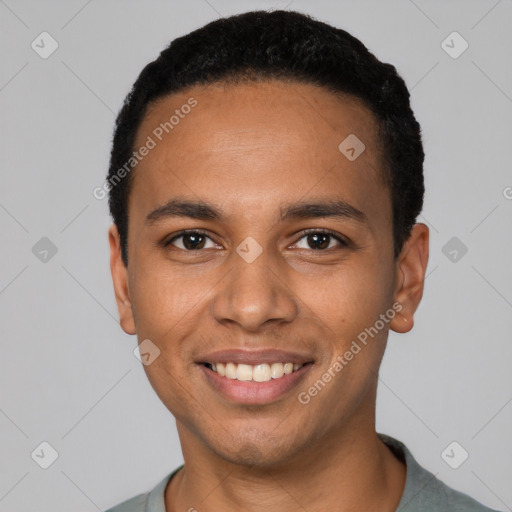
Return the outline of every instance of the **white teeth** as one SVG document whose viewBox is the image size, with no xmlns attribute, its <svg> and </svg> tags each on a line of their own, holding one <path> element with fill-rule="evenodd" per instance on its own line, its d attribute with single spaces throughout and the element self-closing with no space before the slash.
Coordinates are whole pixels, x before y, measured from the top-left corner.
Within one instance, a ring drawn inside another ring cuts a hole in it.
<svg viewBox="0 0 512 512">
<path fill-rule="evenodd" d="M 230 379 L 236 379 L 237 365 L 236 365 L 233 363 L 227 363 L 226 366 L 225 376 Z"/>
<path fill-rule="evenodd" d="M 270 381 L 272 377 L 271 376 L 271 370 L 269 364 L 262 364 L 255 366 L 252 370 L 252 380 L 259 382 L 263 382 Z"/>
<path fill-rule="evenodd" d="M 236 372 L 236 379 L 240 381 L 247 381 L 252 380 L 252 377 L 253 369 L 251 365 L 243 364 L 238 364 Z"/>
<path fill-rule="evenodd" d="M 271 373 L 271 377 L 275 379 L 275 378 L 279 378 L 283 376 L 284 374 L 284 367 L 283 363 L 273 363 L 270 368 Z"/>
<path fill-rule="evenodd" d="M 267 382 L 273 379 L 277 379 L 289 374 L 300 369 L 304 364 L 290 363 L 274 363 L 270 364 L 264 363 L 256 365 L 238 364 L 229 362 L 225 364 L 223 363 L 211 364 L 211 369 L 223 377 L 234 380 L 244 381 Z"/>
</svg>

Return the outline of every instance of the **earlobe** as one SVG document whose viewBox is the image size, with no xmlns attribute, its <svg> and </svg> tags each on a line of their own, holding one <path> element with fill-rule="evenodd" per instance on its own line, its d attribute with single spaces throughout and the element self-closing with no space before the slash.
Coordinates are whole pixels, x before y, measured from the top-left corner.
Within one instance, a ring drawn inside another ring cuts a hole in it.
<svg viewBox="0 0 512 512">
<path fill-rule="evenodd" d="M 414 325 L 414 314 L 421 300 L 423 294 L 425 274 L 428 262 L 429 250 L 429 228 L 424 224 L 420 223 L 414 225 L 411 231 L 409 238 L 404 245 L 397 261 L 395 292 L 394 300 L 400 304 L 401 308 L 390 323 L 390 328 L 396 332 L 401 333 L 405 333 L 411 330 Z"/>
<path fill-rule="evenodd" d="M 110 266 L 115 294 L 120 320 L 120 324 L 123 330 L 128 334 L 136 334 L 135 324 L 130 296 L 128 284 L 128 280 L 127 269 L 121 257 L 121 246 L 119 233 L 116 225 L 112 224 L 109 230 L 110 260 Z"/>
<path fill-rule="evenodd" d="M 402 312 L 396 314 L 390 324 L 390 328 L 394 331 L 398 333 L 404 333 L 409 332 L 413 328 L 414 324 L 414 320 L 413 316 L 406 313 L 400 313 Z"/>
</svg>

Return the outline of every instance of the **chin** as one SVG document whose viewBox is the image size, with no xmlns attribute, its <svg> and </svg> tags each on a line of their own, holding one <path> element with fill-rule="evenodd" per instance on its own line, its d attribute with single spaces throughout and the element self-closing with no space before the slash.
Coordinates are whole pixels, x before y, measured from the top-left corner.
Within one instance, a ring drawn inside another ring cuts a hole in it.
<svg viewBox="0 0 512 512">
<path fill-rule="evenodd" d="M 259 441 L 238 439 L 238 442 L 233 441 L 226 446 L 214 446 L 214 452 L 223 459 L 233 464 L 253 468 L 268 469 L 279 465 L 285 462 L 301 451 L 298 447 L 292 446 L 284 439 L 271 439 L 267 436 Z"/>
</svg>

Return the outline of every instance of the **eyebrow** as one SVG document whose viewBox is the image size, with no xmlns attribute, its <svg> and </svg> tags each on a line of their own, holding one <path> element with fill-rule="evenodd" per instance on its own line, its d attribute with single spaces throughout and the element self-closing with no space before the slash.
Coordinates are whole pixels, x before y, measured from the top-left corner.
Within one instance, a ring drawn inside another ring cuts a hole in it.
<svg viewBox="0 0 512 512">
<path fill-rule="evenodd" d="M 324 202 L 300 202 L 289 205 L 281 209 L 280 221 L 300 219 L 317 218 L 328 218 L 330 217 L 351 219 L 363 223 L 368 223 L 368 219 L 365 213 L 343 200 L 335 200 Z"/>
<path fill-rule="evenodd" d="M 335 200 L 331 201 L 299 202 L 283 206 L 280 210 L 279 221 L 282 222 L 289 220 L 316 218 L 329 218 L 331 217 L 355 220 L 361 223 L 368 223 L 368 219 L 365 213 L 343 200 Z M 163 205 L 156 208 L 147 215 L 145 223 L 148 225 L 153 225 L 168 218 L 177 217 L 186 217 L 199 220 L 215 220 L 219 221 L 224 219 L 225 215 L 221 209 L 211 204 L 201 201 L 192 201 L 173 198 Z"/>
<path fill-rule="evenodd" d="M 175 199 L 168 200 L 168 202 L 149 213 L 146 217 L 145 224 L 154 224 L 167 218 L 172 217 L 186 217 L 201 220 L 221 220 L 224 216 L 222 210 L 202 201 L 194 201 Z"/>
</svg>

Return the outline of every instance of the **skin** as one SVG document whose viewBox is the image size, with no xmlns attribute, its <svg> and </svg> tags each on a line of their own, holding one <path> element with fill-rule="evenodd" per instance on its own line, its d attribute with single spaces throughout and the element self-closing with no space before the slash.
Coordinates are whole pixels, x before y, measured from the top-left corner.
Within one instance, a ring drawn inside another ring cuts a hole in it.
<svg viewBox="0 0 512 512">
<path fill-rule="evenodd" d="M 186 465 L 165 489 L 166 511 L 261 511 L 396 510 L 404 487 L 406 468 L 375 435 L 375 404 L 378 372 L 390 328 L 403 334 L 413 328 L 413 316 L 422 296 L 428 256 L 428 227 L 417 223 L 397 259 L 393 258 L 391 194 L 382 178 L 373 114 L 355 98 L 340 97 L 313 85 L 271 81 L 231 85 L 196 86 L 158 101 L 149 110 L 138 132 L 136 148 L 143 144 L 154 129 L 192 96 L 199 104 L 137 165 L 129 201 L 128 268 L 122 263 L 117 226 L 110 227 L 111 269 L 122 329 L 142 341 L 148 338 L 161 350 L 160 356 L 144 369 L 158 396 L 175 417 Z M 260 405 L 240 405 L 223 399 L 209 384 L 196 360 L 202 353 L 227 348 L 261 349 L 272 347 L 305 353 L 315 362 L 298 387 L 276 401 Z M 299 403 L 296 393 L 308 390 L 365 329 L 374 324 L 397 301 L 402 310 L 307 404 Z M 367 223 L 341 217 L 292 219 L 279 222 L 280 208 L 299 201 L 314 202 L 342 199 L 366 214 Z M 223 220 L 202 220 L 172 216 L 148 226 L 146 215 L 176 197 L 213 204 L 225 213 Z M 183 237 L 164 247 L 180 229 L 201 229 L 207 232 L 203 249 L 186 251 Z M 355 161 L 349 161 L 338 149 L 338 144 L 353 132 L 367 147 Z M 310 228 L 331 230 L 350 241 L 346 246 L 331 237 L 320 250 L 303 231 Z M 257 260 L 249 264 L 237 254 L 236 247 L 249 235 L 263 248 Z"/>
</svg>

